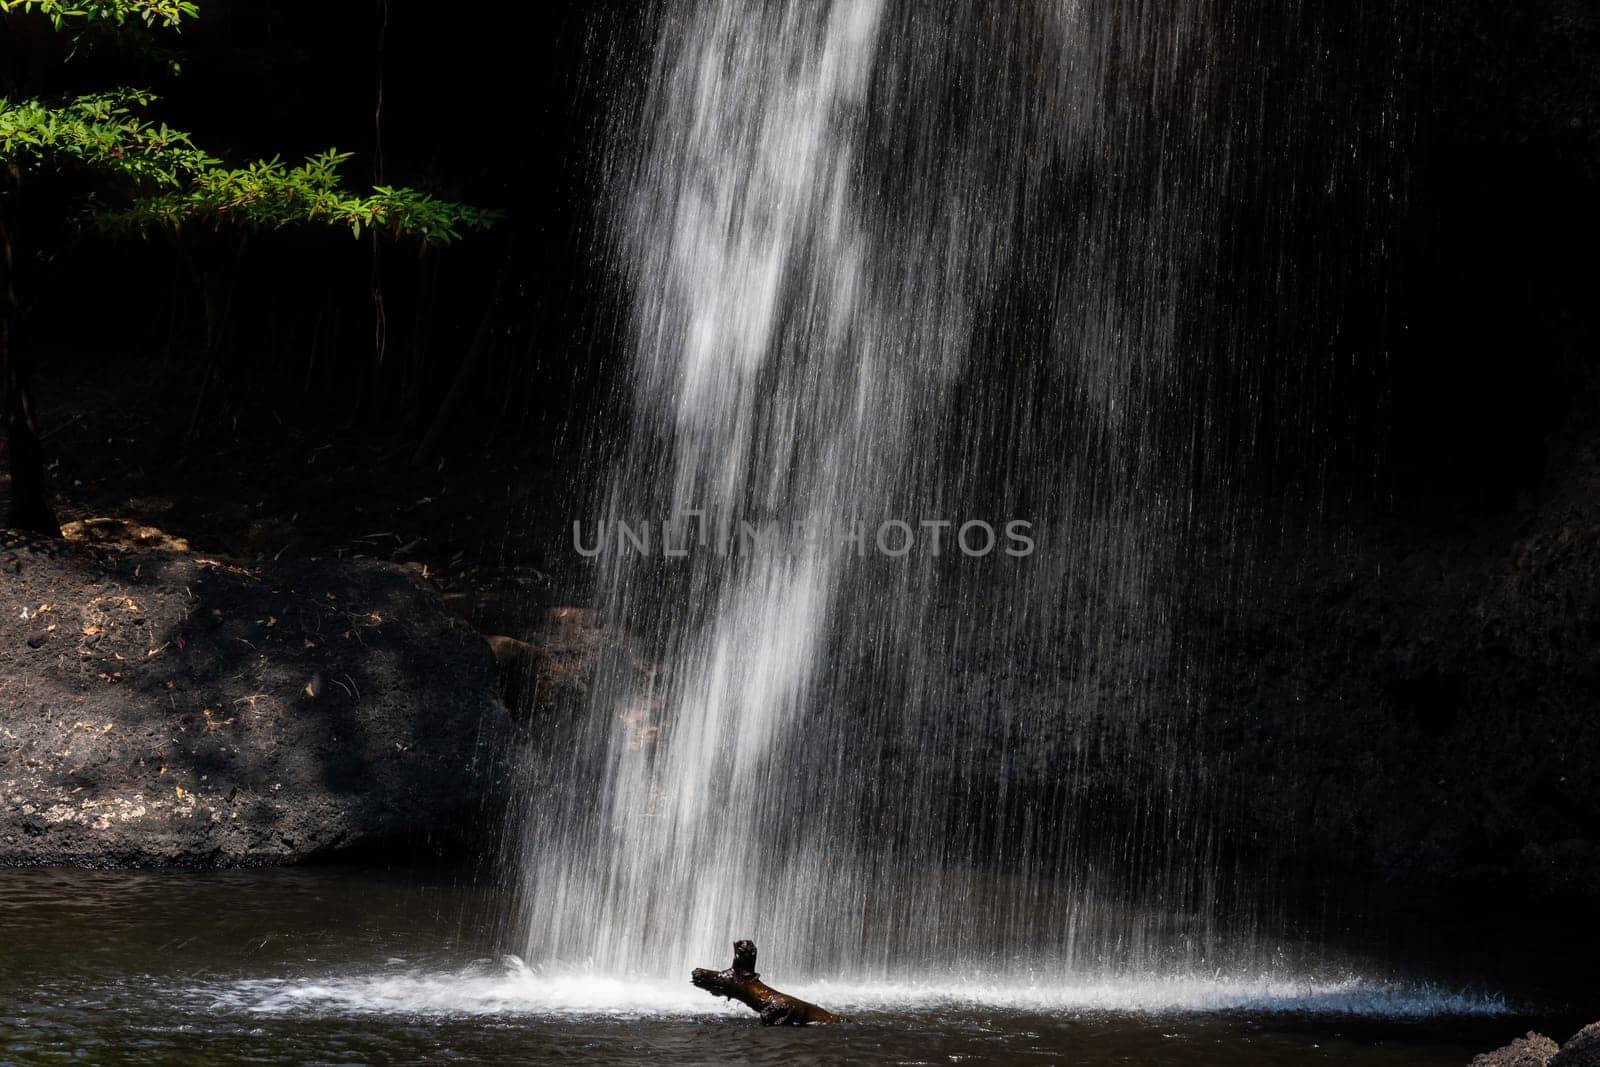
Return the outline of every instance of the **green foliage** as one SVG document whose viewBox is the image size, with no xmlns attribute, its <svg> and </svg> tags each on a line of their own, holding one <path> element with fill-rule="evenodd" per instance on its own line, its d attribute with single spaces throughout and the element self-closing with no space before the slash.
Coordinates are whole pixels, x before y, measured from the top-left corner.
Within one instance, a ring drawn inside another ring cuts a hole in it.
<svg viewBox="0 0 1600 1067">
<path fill-rule="evenodd" d="M 379 186 L 368 197 L 351 193 L 340 187 L 338 168 L 350 155 L 331 149 L 292 169 L 278 159 L 257 162 L 236 170 L 210 165 L 199 171 L 182 189 L 140 199 L 128 208 L 95 211 L 92 218 L 110 232 L 147 232 L 155 227 L 178 232 L 187 222 L 234 226 L 250 230 L 275 229 L 304 223 L 348 226 L 358 238 L 365 229 L 380 229 L 396 236 L 409 235 L 440 244 L 459 238 L 463 231 L 485 229 L 499 218 L 499 213 L 444 201 L 412 189 Z"/>
<path fill-rule="evenodd" d="M 142 90 L 120 90 L 74 97 L 53 105 L 34 99 L 11 100 L 0 97 L 0 161 L 27 169 L 56 168 L 70 162 L 104 174 L 161 186 L 176 186 L 216 165 L 217 161 L 195 147 L 188 134 L 144 120 L 135 112 L 153 102 L 155 96 Z"/>
<path fill-rule="evenodd" d="M 65 29 L 74 24 L 108 24 L 120 27 L 132 23 L 141 23 L 148 28 L 177 27 L 182 19 L 196 17 L 199 5 L 191 0 L 54 0 L 0 0 L 0 14 L 37 13 L 46 17 L 57 30 Z"/>
<path fill-rule="evenodd" d="M 331 149 L 292 168 L 275 158 L 232 169 L 196 146 L 190 135 L 144 117 L 157 96 L 142 89 L 123 89 L 46 101 L 35 98 L 0 98 L 0 165 L 15 167 L 20 176 L 77 168 L 110 181 L 110 196 L 97 199 L 84 219 L 113 234 L 147 236 L 153 229 L 177 233 L 188 223 L 262 230 L 305 224 L 347 227 L 358 237 L 369 229 L 444 244 L 468 231 L 485 229 L 499 219 L 499 213 L 441 200 L 412 188 L 380 186 L 363 195 L 341 187 L 337 170 L 350 156 Z M 58 30 L 78 35 L 91 29 L 128 31 L 136 41 L 147 30 L 174 28 L 198 12 L 193 0 L 0 0 L 0 16 L 27 14 L 43 16 Z"/>
</svg>

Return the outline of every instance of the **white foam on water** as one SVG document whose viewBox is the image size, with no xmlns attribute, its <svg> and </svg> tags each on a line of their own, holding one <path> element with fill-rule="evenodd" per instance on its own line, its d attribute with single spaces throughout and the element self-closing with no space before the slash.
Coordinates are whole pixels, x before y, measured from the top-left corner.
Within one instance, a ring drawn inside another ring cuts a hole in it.
<svg viewBox="0 0 1600 1067">
<path fill-rule="evenodd" d="M 473 966 L 457 972 L 401 970 L 385 973 L 300 979 L 244 980 L 219 990 L 208 990 L 218 1008 L 261 1014 L 473 1016 L 638 1016 L 723 1014 L 722 1005 L 688 984 L 653 980 L 635 981 L 616 976 L 542 973 L 517 963 L 497 970 Z"/>
<path fill-rule="evenodd" d="M 1279 976 L 1201 977 L 1080 978 L 1038 983 L 906 983 L 883 986 L 819 983 L 806 991 L 820 1001 L 867 1010 L 913 1010 L 919 1007 L 983 1008 L 1042 1014 L 1117 1014 L 1146 1015 L 1235 1012 L 1411 1018 L 1456 1015 L 1506 1014 L 1510 1009 L 1502 996 L 1447 990 L 1429 985 L 1379 981 L 1357 976 L 1305 979 Z"/>
<path fill-rule="evenodd" d="M 1413 1019 L 1447 1016 L 1508 1014 L 1512 1009 L 1503 996 L 1350 975 L 1299 979 L 1282 975 L 1236 976 L 1107 977 L 1065 976 L 1059 980 L 820 981 L 785 984 L 785 990 L 849 1015 L 900 1014 L 977 1010 L 1053 1016 L 1245 1013 Z M 405 969 L 373 974 L 295 979 L 247 980 L 195 992 L 208 998 L 213 1009 L 263 1015 L 396 1015 L 434 1017 L 573 1017 L 750 1016 L 747 1010 L 693 988 L 687 980 L 637 979 L 589 972 L 537 969 L 510 957 L 496 964 L 480 963 L 452 971 Z"/>
</svg>

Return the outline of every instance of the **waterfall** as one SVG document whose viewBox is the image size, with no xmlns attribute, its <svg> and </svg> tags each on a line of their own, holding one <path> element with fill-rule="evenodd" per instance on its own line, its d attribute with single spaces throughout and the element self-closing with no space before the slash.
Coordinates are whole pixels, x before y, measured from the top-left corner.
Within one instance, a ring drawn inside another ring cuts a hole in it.
<svg viewBox="0 0 1600 1067">
<path fill-rule="evenodd" d="M 1202 541 L 1194 494 L 1224 481 L 1198 430 L 1213 413 L 1190 368 L 1204 342 L 1230 133 L 1212 111 L 1212 5 L 1070 1 L 986 6 L 913 0 L 707 0 L 659 7 L 643 96 L 622 107 L 607 139 L 607 247 L 626 304 L 629 426 L 612 448 L 602 506 L 584 520 L 589 540 L 611 533 L 595 563 L 598 603 L 614 635 L 585 707 L 555 725 L 529 795 L 524 913 L 528 959 L 662 976 L 723 959 L 735 937 L 753 937 L 784 974 L 1136 969 L 1214 959 L 1222 868 L 1215 853 L 1214 810 L 1182 753 L 1190 706 L 1172 599 Z M 955 537 L 968 523 L 1027 524 L 1033 552 L 967 552 Z M 730 552 L 746 525 L 804 529 L 810 536 Z M 618 537 L 619 524 L 654 529 L 652 543 Z M 1119 782 L 1145 782 L 1130 803 Z"/>
</svg>

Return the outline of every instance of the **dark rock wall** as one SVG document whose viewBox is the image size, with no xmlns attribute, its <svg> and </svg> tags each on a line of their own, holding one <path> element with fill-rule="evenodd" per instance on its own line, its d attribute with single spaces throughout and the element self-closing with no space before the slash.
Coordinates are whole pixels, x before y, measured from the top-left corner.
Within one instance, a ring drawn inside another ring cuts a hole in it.
<svg viewBox="0 0 1600 1067">
<path fill-rule="evenodd" d="M 1202 721 L 1217 765 L 1228 769 L 1242 837 L 1294 861 L 1356 865 L 1402 883 L 1512 888 L 1532 896 L 1600 897 L 1600 444 L 1594 437 L 1565 453 L 1520 508 L 1443 529 L 1419 529 L 1392 520 L 1350 530 L 1339 540 L 1320 532 L 1259 562 L 1251 594 L 1230 619 L 1200 612 L 1192 623 L 1222 633 L 1220 657 L 1209 665 Z"/>
</svg>

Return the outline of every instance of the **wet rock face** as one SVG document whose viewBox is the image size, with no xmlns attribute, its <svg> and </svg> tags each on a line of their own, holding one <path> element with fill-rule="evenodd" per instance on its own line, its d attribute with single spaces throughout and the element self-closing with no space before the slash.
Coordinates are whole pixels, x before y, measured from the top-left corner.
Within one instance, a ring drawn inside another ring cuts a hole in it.
<svg viewBox="0 0 1600 1067">
<path fill-rule="evenodd" d="M 460 831 L 490 816 L 504 786 L 509 716 L 494 695 L 493 662 L 485 642 L 396 567 L 367 561 L 290 561 L 246 567 L 175 551 L 31 541 L 0 533 L 0 690 L 0 864 L 163 865 L 224 866 L 286 863 L 363 846 L 426 854 L 472 836 Z"/>
<path fill-rule="evenodd" d="M 520 636 L 491 635 L 488 639 L 499 673 L 507 706 L 534 717 L 556 714 L 581 706 L 587 697 L 599 660 L 607 649 L 624 639 L 602 627 L 593 608 L 565 606 L 549 608 L 517 629 Z"/>
<path fill-rule="evenodd" d="M 1263 782 L 1240 781 L 1229 828 L 1301 863 L 1373 871 L 1390 885 L 1593 905 L 1600 897 L 1600 735 L 1593 718 L 1600 701 L 1600 675 L 1593 669 L 1600 623 L 1600 443 L 1589 432 L 1559 449 L 1550 473 L 1522 509 L 1463 518 L 1441 530 L 1396 522 L 1360 529 L 1343 549 L 1317 545 L 1260 564 L 1259 587 L 1241 600 L 1234 622 L 1216 616 L 1196 624 L 1197 631 L 1223 633 L 1222 654 L 1202 666 L 1214 703 L 1206 719 L 1207 764 L 1263 768 Z M 1287 605 L 1286 622 L 1262 605 Z"/>
<path fill-rule="evenodd" d="M 514 618 L 500 617 L 509 633 L 492 633 L 486 638 L 494 657 L 503 701 L 526 732 L 523 741 L 536 745 L 548 744 L 549 730 L 592 714 L 614 714 L 629 726 L 630 744 L 636 747 L 655 743 L 667 731 L 663 701 L 654 683 L 661 667 L 642 652 L 637 639 L 618 626 L 608 626 L 593 607 L 552 606 Z M 609 656 L 626 665 L 631 694 L 608 712 L 597 712 L 589 706 L 599 664 Z M 447 608 L 470 622 L 495 615 L 479 606 L 493 601 L 447 601 Z"/>
</svg>

